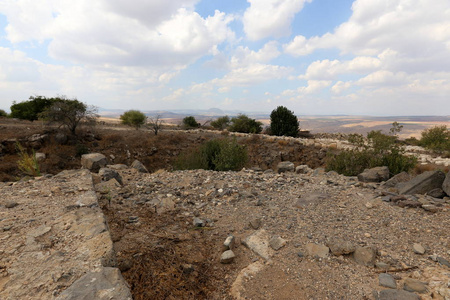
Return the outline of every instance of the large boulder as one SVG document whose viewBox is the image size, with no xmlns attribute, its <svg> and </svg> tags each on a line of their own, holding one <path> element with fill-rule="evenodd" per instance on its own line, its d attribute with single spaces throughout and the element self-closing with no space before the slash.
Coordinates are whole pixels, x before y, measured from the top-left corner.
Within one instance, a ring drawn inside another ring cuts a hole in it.
<svg viewBox="0 0 450 300">
<path fill-rule="evenodd" d="M 82 155 L 81 160 L 81 162 L 82 168 L 90 170 L 92 172 L 98 172 L 100 168 L 105 167 L 107 163 L 106 157 L 102 154 L 98 153 L 89 153 L 91 154 L 86 154 Z"/>
<path fill-rule="evenodd" d="M 450 195 L 450 170 L 447 174 L 445 179 L 442 185 L 442 189 L 449 197 Z"/>
<path fill-rule="evenodd" d="M 389 178 L 389 171 L 388 167 L 384 166 L 382 167 L 377 167 L 369 169 L 365 169 L 362 173 L 357 176 L 359 181 L 364 182 L 378 182 L 387 181 Z"/>
<path fill-rule="evenodd" d="M 427 171 L 417 176 L 411 180 L 405 183 L 399 185 L 399 194 L 425 194 L 430 191 L 434 189 L 442 187 L 446 176 L 442 171 Z"/>
<path fill-rule="evenodd" d="M 278 173 L 290 172 L 294 172 L 295 168 L 294 163 L 293 163 L 289 161 L 282 161 L 284 162 L 280 162 L 277 166 L 277 169 Z"/>
</svg>

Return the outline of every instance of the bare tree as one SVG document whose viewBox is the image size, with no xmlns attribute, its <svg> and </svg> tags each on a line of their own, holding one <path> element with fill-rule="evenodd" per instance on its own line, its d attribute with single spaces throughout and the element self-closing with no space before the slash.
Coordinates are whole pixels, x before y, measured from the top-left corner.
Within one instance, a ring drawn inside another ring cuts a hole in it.
<svg viewBox="0 0 450 300">
<path fill-rule="evenodd" d="M 162 117 L 163 116 L 159 114 L 153 117 L 148 117 L 149 122 L 147 124 L 149 128 L 153 130 L 153 131 L 156 136 L 161 129 L 161 127 L 163 122 Z"/>
</svg>

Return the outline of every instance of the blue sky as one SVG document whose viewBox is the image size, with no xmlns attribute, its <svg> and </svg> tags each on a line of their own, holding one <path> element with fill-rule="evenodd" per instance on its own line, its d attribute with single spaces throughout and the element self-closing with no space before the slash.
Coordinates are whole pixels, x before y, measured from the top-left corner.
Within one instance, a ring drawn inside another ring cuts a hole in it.
<svg viewBox="0 0 450 300">
<path fill-rule="evenodd" d="M 363 115 L 450 115 L 450 2 L 446 0 L 427 1 L 423 0 L 226 0 L 136 0 L 132 2 L 121 0 L 74 1 L 64 0 L 0 0 L 0 108 L 8 110 L 12 102 L 25 100 L 34 95 L 52 96 L 65 95 L 102 108 L 117 109 L 163 110 L 220 108 L 224 110 L 269 112 L 280 105 L 286 106 L 298 115 L 327 115 L 340 114 Z"/>
</svg>

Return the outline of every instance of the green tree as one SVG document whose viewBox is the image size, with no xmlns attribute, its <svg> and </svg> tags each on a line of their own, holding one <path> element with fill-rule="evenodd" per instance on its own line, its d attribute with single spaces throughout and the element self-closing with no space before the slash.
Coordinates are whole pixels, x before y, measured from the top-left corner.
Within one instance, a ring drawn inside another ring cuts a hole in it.
<svg viewBox="0 0 450 300">
<path fill-rule="evenodd" d="M 200 127 L 200 123 L 197 122 L 195 118 L 196 117 L 191 116 L 187 116 L 182 120 L 182 124 L 184 128 L 189 129 L 196 128 Z"/>
<path fill-rule="evenodd" d="M 76 135 L 76 129 L 81 122 L 89 122 L 95 124 L 96 119 L 98 118 L 97 111 L 96 107 L 86 105 L 85 103 L 81 102 L 76 99 L 66 99 L 65 97 L 61 97 L 56 100 L 52 105 L 44 110 L 40 115 L 44 119 L 52 123 L 56 123 L 63 127 L 67 128 L 72 134 Z"/>
<path fill-rule="evenodd" d="M 219 130 L 223 130 L 227 128 L 230 124 L 230 120 L 229 116 L 222 116 L 215 120 L 210 123 L 212 127 Z"/>
<path fill-rule="evenodd" d="M 234 132 L 249 133 L 260 133 L 262 130 L 262 123 L 253 119 L 252 119 L 247 116 L 243 114 L 239 114 L 237 117 L 233 117 L 231 120 L 231 124 L 229 128 L 229 130 Z"/>
<path fill-rule="evenodd" d="M 390 132 L 392 135 L 397 136 L 398 132 L 399 134 L 403 128 L 403 125 L 401 125 L 397 122 L 396 121 L 392 123 L 392 128 L 391 126 Z"/>
<path fill-rule="evenodd" d="M 286 136 L 297 137 L 299 129 L 299 122 L 297 118 L 292 111 L 283 106 L 279 106 L 274 110 L 273 110 L 270 116 L 271 122 L 270 127 L 270 131 L 272 135 L 281 136 Z"/>
<path fill-rule="evenodd" d="M 8 117 L 8 115 L 5 110 L 1 109 L 0 110 L 0 117 Z"/>
<path fill-rule="evenodd" d="M 147 116 L 146 118 L 145 114 L 138 110 L 129 110 L 120 116 L 121 122 L 122 124 L 134 127 L 135 127 L 137 131 L 141 126 L 143 126 L 146 122 Z"/>
<path fill-rule="evenodd" d="M 35 97 L 31 96 L 28 101 L 23 101 L 19 103 L 13 102 L 13 104 L 10 108 L 11 112 L 10 117 L 15 118 L 33 121 L 38 119 L 41 113 L 50 106 L 61 98 L 48 98 L 41 96 L 37 96 Z"/>
<path fill-rule="evenodd" d="M 445 124 L 441 126 L 437 126 L 424 130 L 421 134 L 422 136 L 419 143 L 422 146 L 429 149 L 439 151 L 450 151 L 450 131 Z"/>
</svg>

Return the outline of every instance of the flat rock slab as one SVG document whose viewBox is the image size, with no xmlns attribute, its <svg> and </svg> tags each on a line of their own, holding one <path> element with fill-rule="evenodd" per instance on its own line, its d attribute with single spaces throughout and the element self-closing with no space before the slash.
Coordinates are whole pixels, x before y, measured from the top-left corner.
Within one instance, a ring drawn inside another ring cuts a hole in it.
<svg viewBox="0 0 450 300">
<path fill-rule="evenodd" d="M 387 289 L 389 290 L 383 290 L 379 292 L 375 298 L 377 300 L 420 300 L 421 298 L 417 295 L 413 293 L 401 290 Z"/>
<path fill-rule="evenodd" d="M 399 194 L 425 194 L 430 191 L 437 188 L 442 188 L 443 184 L 446 177 L 442 171 L 427 171 L 415 177 L 409 181 L 402 184 L 399 188 Z"/>
<path fill-rule="evenodd" d="M 314 193 L 312 194 L 306 195 L 296 200 L 294 204 L 294 207 L 304 209 L 313 204 L 319 202 L 325 201 L 330 198 L 330 196 L 326 194 L 318 193 Z"/>
<path fill-rule="evenodd" d="M 85 299 L 108 300 L 114 299 L 121 300 L 132 300 L 132 296 L 126 283 L 120 272 L 117 268 L 108 268 L 102 268 L 97 272 L 90 272 L 86 274 L 79 279 L 70 287 L 60 294 L 56 299 L 59 300 L 74 300 Z"/>
<path fill-rule="evenodd" d="M 111 239 L 103 213 L 99 207 L 93 187 L 92 174 L 87 170 L 73 170 L 62 172 L 50 178 L 41 178 L 0 187 L 0 213 L 3 219 L 2 226 L 12 226 L 8 233 L 0 232 L 0 253 L 8 253 L 0 256 L 0 265 L 6 276 L 0 277 L 0 300 L 27 299 L 54 299 L 86 273 L 100 271 L 104 267 L 111 267 L 116 265 L 116 260 Z M 17 207 L 9 209 L 1 205 L 3 201 L 14 201 L 18 203 Z M 96 297 L 78 299 L 104 299 Z"/>
<path fill-rule="evenodd" d="M 387 288 L 396 289 L 397 287 L 397 285 L 395 280 L 392 275 L 386 273 L 383 273 L 379 274 L 379 282 L 380 286 L 389 287 Z"/>
<path fill-rule="evenodd" d="M 306 246 L 306 250 L 309 255 L 314 257 L 325 258 L 327 257 L 330 250 L 329 248 L 324 245 L 316 244 L 312 243 L 308 243 Z"/>
<path fill-rule="evenodd" d="M 404 290 L 411 292 L 426 293 L 428 290 L 426 284 L 418 280 L 410 278 L 406 278 L 404 282 Z"/>
<path fill-rule="evenodd" d="M 371 247 L 357 247 L 354 252 L 353 255 L 355 261 L 359 264 L 367 266 L 374 266 L 376 257 L 376 250 Z"/>
<path fill-rule="evenodd" d="M 273 250 L 269 248 L 269 234 L 263 229 L 261 229 L 252 234 L 246 238 L 242 241 L 243 244 L 265 260 L 269 260 L 273 254 Z"/>
</svg>

